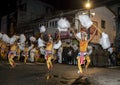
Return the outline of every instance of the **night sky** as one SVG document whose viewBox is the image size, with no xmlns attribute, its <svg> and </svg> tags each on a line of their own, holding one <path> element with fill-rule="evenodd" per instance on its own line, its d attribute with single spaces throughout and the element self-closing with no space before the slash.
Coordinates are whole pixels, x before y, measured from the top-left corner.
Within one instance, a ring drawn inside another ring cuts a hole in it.
<svg viewBox="0 0 120 85">
<path fill-rule="evenodd" d="M 52 5 L 56 8 L 60 10 L 65 9 L 63 10 L 67 9 L 71 9 L 80 8 L 81 7 L 80 3 L 81 4 L 80 0 L 39 0 L 47 3 L 48 3 Z M 10 12 L 15 11 L 16 7 L 16 1 L 18 0 L 0 0 L 0 16 L 2 16 Z"/>
<path fill-rule="evenodd" d="M 16 0 L 1 0 L 0 3 L 0 16 L 1 16 L 15 10 L 16 6 L 15 3 L 16 5 Z"/>
<path fill-rule="evenodd" d="M 50 3 L 59 9 L 74 9 L 83 7 L 83 3 L 87 1 L 88 0 L 47 0 L 48 2 L 49 3 Z"/>
<path fill-rule="evenodd" d="M 52 5 L 59 10 L 74 9 L 78 9 L 83 8 L 87 0 L 41 0 L 39 1 L 43 1 Z M 4 15 L 10 12 L 15 11 L 16 7 L 16 0 L 0 0 L 0 16 Z M 93 7 L 97 6 L 98 4 L 98 6 L 101 5 L 105 5 L 109 4 L 109 6 L 111 2 L 112 4 L 113 2 L 118 3 L 118 1 L 120 2 L 120 0 L 95 0 L 90 0 L 92 4 Z M 110 3 L 106 3 L 107 2 L 108 2 Z"/>
</svg>

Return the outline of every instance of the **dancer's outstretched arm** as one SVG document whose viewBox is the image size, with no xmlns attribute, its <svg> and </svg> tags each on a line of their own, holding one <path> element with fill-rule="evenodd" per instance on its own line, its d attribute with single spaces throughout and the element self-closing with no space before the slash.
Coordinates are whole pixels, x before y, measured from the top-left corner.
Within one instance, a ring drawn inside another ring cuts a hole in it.
<svg viewBox="0 0 120 85">
<path fill-rule="evenodd" d="M 88 38 L 88 42 L 90 42 L 94 37 L 97 31 L 97 29 L 96 29 L 93 34 L 90 38 L 89 40 Z"/>
<path fill-rule="evenodd" d="M 76 35 L 75 31 L 72 29 L 72 31 L 75 37 L 79 42 L 80 40 Z"/>
<path fill-rule="evenodd" d="M 60 31 L 57 33 L 59 33 L 58 36 L 58 40 L 62 39 L 60 37 Z"/>
</svg>

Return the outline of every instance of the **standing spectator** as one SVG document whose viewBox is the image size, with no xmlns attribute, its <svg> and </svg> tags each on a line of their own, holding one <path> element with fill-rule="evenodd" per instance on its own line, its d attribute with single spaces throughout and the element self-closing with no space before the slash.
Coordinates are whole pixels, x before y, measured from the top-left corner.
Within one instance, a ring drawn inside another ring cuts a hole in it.
<svg viewBox="0 0 120 85">
<path fill-rule="evenodd" d="M 120 65 L 120 52 L 119 50 L 117 57 L 117 62 L 116 60 L 117 65 Z"/>
<path fill-rule="evenodd" d="M 115 51 L 113 49 L 113 52 L 111 58 L 112 62 L 111 60 L 113 66 L 116 66 L 116 57 L 117 55 Z"/>
<path fill-rule="evenodd" d="M 76 58 L 79 51 L 78 47 L 75 43 L 73 46 L 72 44 L 73 51 L 72 55 L 73 65 L 77 65 L 77 59 Z"/>
<path fill-rule="evenodd" d="M 109 66 L 113 65 L 112 64 L 112 60 L 111 56 L 112 58 L 113 48 L 111 46 L 109 49 L 108 47 L 109 54 L 110 52 L 108 62 L 109 62 Z"/>
<path fill-rule="evenodd" d="M 94 46 L 92 49 L 91 60 L 92 67 L 93 66 L 97 66 L 98 62 L 98 59 L 97 50 Z"/>
<path fill-rule="evenodd" d="M 68 47 L 68 54 L 67 52 L 68 56 L 68 64 L 72 64 L 73 62 L 72 63 L 72 58 L 73 56 L 72 55 L 73 51 L 71 47 Z"/>
<path fill-rule="evenodd" d="M 109 60 L 108 62 L 109 56 L 109 51 L 105 49 L 104 54 L 104 66 L 108 66 L 109 64 Z"/>
<path fill-rule="evenodd" d="M 62 57 L 63 63 L 66 64 L 67 62 L 67 46 L 64 46 L 63 48 Z"/>
<path fill-rule="evenodd" d="M 58 58 L 59 56 L 58 62 L 61 63 L 62 63 L 62 57 L 63 47 L 61 46 L 58 50 Z"/>
</svg>

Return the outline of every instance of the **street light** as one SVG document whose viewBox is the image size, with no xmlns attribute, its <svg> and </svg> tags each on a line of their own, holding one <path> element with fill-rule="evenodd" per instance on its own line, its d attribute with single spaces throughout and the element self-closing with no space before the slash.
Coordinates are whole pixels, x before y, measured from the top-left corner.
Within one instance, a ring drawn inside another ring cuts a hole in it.
<svg viewBox="0 0 120 85">
<path fill-rule="evenodd" d="M 88 0 L 85 6 L 87 9 L 90 9 L 91 7 L 90 1 Z"/>
<path fill-rule="evenodd" d="M 91 5 L 90 0 L 87 0 L 87 4 L 86 2 L 85 7 L 88 11 L 88 14 L 90 18 L 90 11 Z"/>
<path fill-rule="evenodd" d="M 90 18 L 90 11 L 91 5 L 90 0 L 87 0 L 87 4 L 86 2 L 85 6 L 88 11 L 88 15 Z M 88 40 L 90 37 L 90 29 L 88 29 Z"/>
</svg>

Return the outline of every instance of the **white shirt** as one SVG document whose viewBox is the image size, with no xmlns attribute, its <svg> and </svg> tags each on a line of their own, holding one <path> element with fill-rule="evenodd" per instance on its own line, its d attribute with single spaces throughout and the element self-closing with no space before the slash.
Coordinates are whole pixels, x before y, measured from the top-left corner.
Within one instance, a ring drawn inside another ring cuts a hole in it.
<svg viewBox="0 0 120 85">
<path fill-rule="evenodd" d="M 110 53 L 111 55 L 113 52 L 113 48 L 111 46 L 108 50 Z"/>
</svg>

